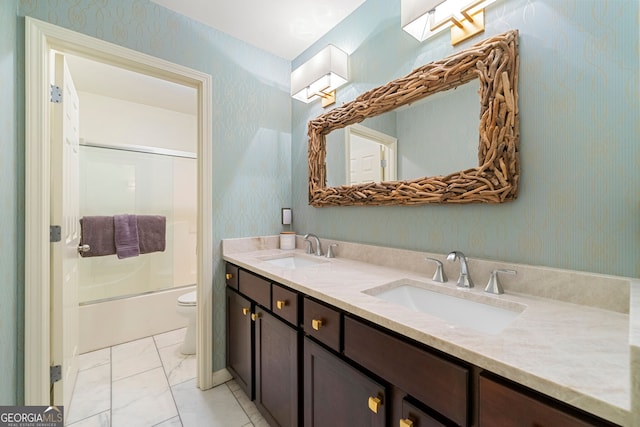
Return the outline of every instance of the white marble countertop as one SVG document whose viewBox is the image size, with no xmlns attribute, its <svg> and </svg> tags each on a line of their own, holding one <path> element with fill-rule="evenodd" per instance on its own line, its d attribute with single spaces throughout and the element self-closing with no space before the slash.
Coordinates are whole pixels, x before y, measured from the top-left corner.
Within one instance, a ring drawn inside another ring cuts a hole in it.
<svg viewBox="0 0 640 427">
<path fill-rule="evenodd" d="M 505 294 L 491 295 L 483 292 L 486 278 L 477 279 L 473 289 L 459 289 L 454 285 L 458 274 L 448 272 L 449 280 L 444 285 L 430 281 L 431 274 L 339 257 L 332 259 L 322 258 L 323 262 L 299 269 L 282 268 L 265 261 L 268 257 L 288 255 L 317 258 L 299 249 L 288 251 L 277 249 L 277 240 L 265 238 L 248 239 L 232 239 L 223 241 L 223 256 L 225 260 L 368 320 L 468 362 L 620 425 L 632 426 L 635 420 L 632 408 L 632 388 L 637 390 L 638 384 L 632 385 L 630 340 L 638 330 L 630 325 L 630 315 L 623 309 L 618 311 L 509 291 L 504 280 Z M 403 279 L 418 281 L 467 298 L 493 298 L 501 304 L 523 305 L 525 309 L 503 330 L 496 334 L 481 333 L 467 327 L 455 326 L 429 314 L 416 312 L 362 292 Z M 417 254 L 399 250 L 397 254 L 406 258 Z M 521 280 L 534 277 L 531 273 L 519 274 Z M 510 264 L 511 268 L 523 271 L 527 267 Z M 470 261 L 470 271 L 473 278 L 474 264 Z M 419 254 L 423 258 L 432 254 Z M 517 283 L 517 277 L 509 283 Z"/>
</svg>

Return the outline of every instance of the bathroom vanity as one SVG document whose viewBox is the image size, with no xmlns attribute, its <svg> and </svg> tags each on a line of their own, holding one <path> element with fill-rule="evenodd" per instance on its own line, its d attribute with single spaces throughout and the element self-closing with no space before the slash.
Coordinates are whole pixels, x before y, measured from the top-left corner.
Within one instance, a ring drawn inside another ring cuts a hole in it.
<svg viewBox="0 0 640 427">
<path fill-rule="evenodd" d="M 379 426 L 592 426 L 633 425 L 629 338 L 629 316 L 624 309 L 624 298 L 629 299 L 630 280 L 557 271 L 558 278 L 550 279 L 550 270 L 537 271 L 535 267 L 507 265 L 519 271 L 519 277 L 504 279 L 505 295 L 483 294 L 489 270 L 506 265 L 470 260 L 470 272 L 477 286 L 468 290 L 455 289 L 456 264 L 444 263 L 449 282 L 438 284 L 432 281 L 433 265 L 423 261 L 426 254 L 340 242 L 338 259 L 330 259 L 304 254 L 302 250 L 279 251 L 276 237 L 224 240 L 223 250 L 226 263 L 227 333 L 227 361 L 230 372 L 272 426 L 366 425 Z M 407 284 L 517 313 L 498 330 L 484 331 L 408 307 L 382 298 L 384 292 Z M 582 279 L 582 288 L 597 299 L 596 281 L 625 294 L 601 302 L 605 308 L 574 303 L 561 293 L 570 279 Z M 545 277 L 559 300 L 523 293 L 528 283 L 540 292 L 538 280 Z"/>
</svg>

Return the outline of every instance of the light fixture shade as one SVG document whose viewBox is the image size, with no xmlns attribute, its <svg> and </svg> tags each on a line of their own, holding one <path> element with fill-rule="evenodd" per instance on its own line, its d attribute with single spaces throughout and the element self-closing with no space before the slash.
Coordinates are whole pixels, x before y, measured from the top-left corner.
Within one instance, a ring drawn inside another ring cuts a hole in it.
<svg viewBox="0 0 640 427">
<path fill-rule="evenodd" d="M 435 11 L 436 7 L 443 3 L 446 0 L 401 0 L 401 28 L 418 40 L 422 41 L 439 31 L 430 31 L 430 27 L 433 25 L 435 12 L 431 14 L 429 12 Z"/>
<path fill-rule="evenodd" d="M 323 94 L 331 92 L 348 81 L 348 54 L 333 45 L 328 45 L 314 56 L 291 73 L 291 96 L 294 98 L 306 103 L 310 102 Z"/>
<path fill-rule="evenodd" d="M 456 26 L 462 29 L 462 33 L 456 36 L 455 42 L 452 35 L 452 43 L 455 44 L 484 30 L 484 8 L 497 0 L 401 0 L 401 28 L 421 42 L 446 29 Z M 482 22 L 475 22 L 475 18 L 479 18 Z M 474 16 L 482 11 L 482 16 Z"/>
</svg>

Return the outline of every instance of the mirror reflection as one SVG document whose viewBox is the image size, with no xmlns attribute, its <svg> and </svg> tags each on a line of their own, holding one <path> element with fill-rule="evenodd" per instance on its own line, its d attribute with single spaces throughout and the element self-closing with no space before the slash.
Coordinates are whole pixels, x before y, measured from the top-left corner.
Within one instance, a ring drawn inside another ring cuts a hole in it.
<svg viewBox="0 0 640 427">
<path fill-rule="evenodd" d="M 478 80 L 473 80 L 456 88 L 438 93 L 414 103 L 374 117 L 367 118 L 362 123 L 335 130 L 326 135 L 326 153 L 327 187 L 385 181 L 406 180 L 427 176 L 443 176 L 454 170 L 464 170 L 478 166 L 478 120 L 480 116 L 480 104 L 478 98 Z"/>
</svg>

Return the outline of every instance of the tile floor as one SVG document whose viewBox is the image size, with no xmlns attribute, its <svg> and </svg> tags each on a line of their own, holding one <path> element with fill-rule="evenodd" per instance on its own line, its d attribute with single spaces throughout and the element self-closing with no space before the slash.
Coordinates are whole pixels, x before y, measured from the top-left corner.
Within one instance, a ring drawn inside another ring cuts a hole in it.
<svg viewBox="0 0 640 427">
<path fill-rule="evenodd" d="M 111 426 L 115 427 L 154 426 L 171 427 L 176 426 L 265 427 L 269 426 L 253 404 L 235 382 L 231 381 L 206 391 L 199 390 L 196 386 L 196 357 L 182 355 L 179 351 L 186 329 L 180 329 L 80 355 L 80 368 L 65 425 L 73 427 Z"/>
</svg>

